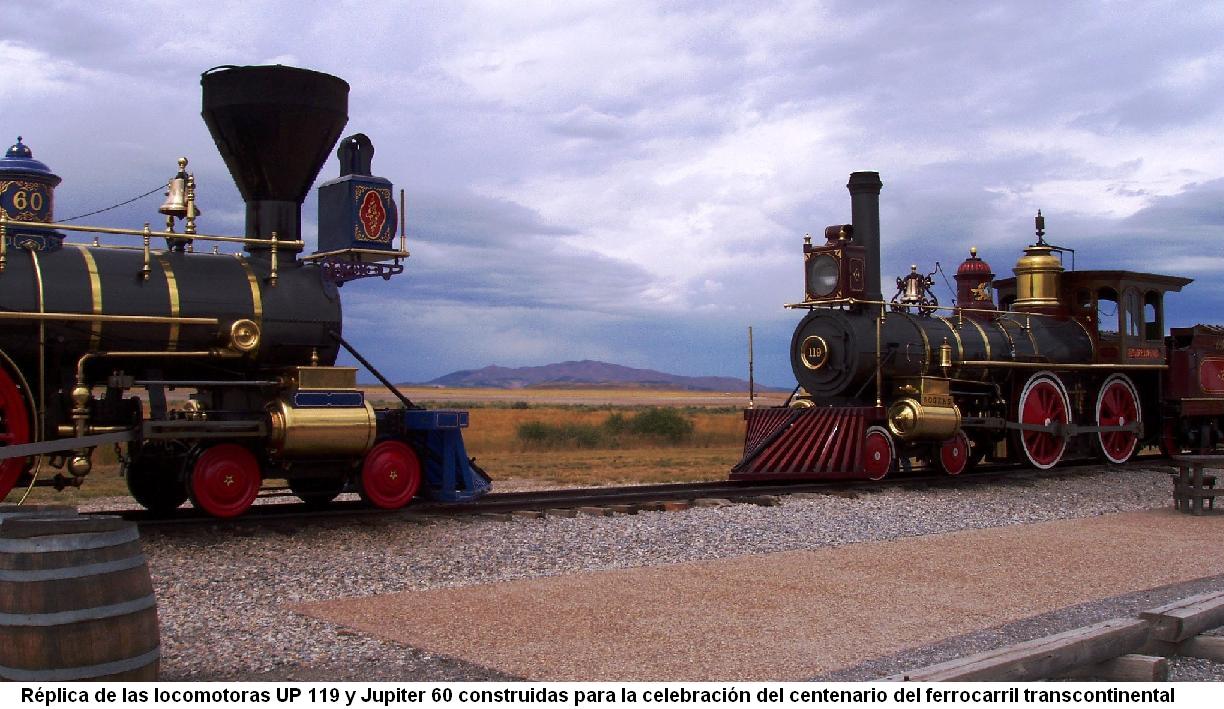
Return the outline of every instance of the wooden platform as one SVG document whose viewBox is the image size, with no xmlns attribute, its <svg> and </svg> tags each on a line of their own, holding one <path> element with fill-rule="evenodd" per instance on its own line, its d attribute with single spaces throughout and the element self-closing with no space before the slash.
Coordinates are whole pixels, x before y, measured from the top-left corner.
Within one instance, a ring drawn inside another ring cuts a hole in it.
<svg viewBox="0 0 1224 709">
<path fill-rule="evenodd" d="M 414 647 L 467 660 L 525 678 L 545 680 L 800 680 L 881 656 L 1080 603 L 1224 573 L 1224 516 L 1195 517 L 1167 509 L 993 529 L 976 530 L 802 552 L 791 552 L 377 596 L 300 605 L 299 612 Z"/>
</svg>

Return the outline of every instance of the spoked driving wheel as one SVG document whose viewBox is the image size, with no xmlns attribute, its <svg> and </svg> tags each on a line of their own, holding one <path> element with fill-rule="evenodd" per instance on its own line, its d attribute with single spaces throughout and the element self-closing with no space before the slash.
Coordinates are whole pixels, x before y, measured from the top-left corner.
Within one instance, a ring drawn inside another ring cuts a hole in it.
<svg viewBox="0 0 1224 709">
<path fill-rule="evenodd" d="M 31 419 L 26 397 L 23 391 L 9 375 L 4 366 L 0 363 L 0 446 L 18 445 L 31 442 Z M 0 500 L 4 499 L 12 489 L 27 466 L 28 459 L 23 457 L 0 460 Z"/>
<path fill-rule="evenodd" d="M 1071 410 L 1068 396 L 1062 384 L 1052 372 L 1043 371 L 1035 374 L 1026 382 L 1019 399 L 1017 410 L 1018 423 L 1028 426 L 1054 427 L 1056 430 L 1019 430 L 1016 438 L 1028 461 L 1039 469 L 1049 469 L 1061 460 L 1067 448 L 1067 439 L 1058 429 L 1068 424 L 1071 418 Z"/>
<path fill-rule="evenodd" d="M 1142 423 L 1142 412 L 1137 391 L 1130 378 L 1120 373 L 1109 376 L 1101 386 L 1096 403 L 1096 425 L 1103 427 L 1138 425 Z M 1110 463 L 1119 464 L 1125 463 L 1135 454 L 1139 441 L 1139 433 L 1135 431 L 1126 431 L 1098 431 L 1097 436 L 1097 449 L 1102 457 Z"/>
</svg>

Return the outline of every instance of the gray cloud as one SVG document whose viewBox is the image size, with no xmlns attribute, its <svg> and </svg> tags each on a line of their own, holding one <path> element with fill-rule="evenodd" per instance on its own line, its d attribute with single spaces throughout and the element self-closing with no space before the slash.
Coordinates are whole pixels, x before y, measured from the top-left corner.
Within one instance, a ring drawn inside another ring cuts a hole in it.
<svg viewBox="0 0 1224 709">
<path fill-rule="evenodd" d="M 207 231 L 241 230 L 242 206 L 199 118 L 198 73 L 217 64 L 283 62 L 335 73 L 351 83 L 349 132 L 367 132 L 378 149 L 373 168 L 408 191 L 409 273 L 396 281 L 346 285 L 349 335 L 392 356 L 396 377 L 422 380 L 455 366 L 509 365 L 588 356 L 695 374 L 737 372 L 744 326 L 758 326 L 760 366 L 784 385 L 790 313 L 779 307 L 799 292 L 801 235 L 850 218 L 845 179 L 852 170 L 875 169 L 883 174 L 884 284 L 916 263 L 954 268 L 974 244 L 1003 276 L 1032 236 L 1032 215 L 1043 208 L 1052 240 L 1076 248 L 1080 268 L 1128 267 L 1188 273 L 1199 279 L 1177 302 L 1178 316 L 1212 320 L 1221 303 L 1224 138 L 1220 137 L 1224 15 L 1211 5 L 1002 2 L 982 5 L 848 2 L 745 4 L 619 2 L 524 6 L 508 11 L 483 3 L 212 3 L 208 20 L 184 28 L 181 7 L 146 1 L 85 6 L 53 2 L 0 7 L 0 43 L 9 78 L 0 88 L 0 131 L 25 135 L 37 155 L 63 176 L 56 211 L 62 217 L 121 201 L 170 176 L 178 154 L 192 157 Z M 127 227 L 154 220 L 158 196 L 98 218 L 103 225 Z M 313 197 L 304 208 L 307 225 L 314 221 Z"/>
</svg>

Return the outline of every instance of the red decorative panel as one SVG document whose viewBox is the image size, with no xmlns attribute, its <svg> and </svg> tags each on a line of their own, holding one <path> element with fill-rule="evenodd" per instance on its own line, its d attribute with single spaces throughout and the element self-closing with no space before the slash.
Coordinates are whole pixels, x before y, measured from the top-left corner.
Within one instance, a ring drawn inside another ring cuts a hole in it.
<svg viewBox="0 0 1224 709">
<path fill-rule="evenodd" d="M 387 219 L 387 212 L 378 193 L 374 189 L 366 192 L 359 208 L 359 218 L 366 240 L 379 240 Z"/>
<path fill-rule="evenodd" d="M 1199 368 L 1199 378 L 1201 387 L 1204 392 L 1216 394 L 1224 393 L 1224 358 L 1216 357 L 1206 357 L 1201 362 Z"/>
</svg>

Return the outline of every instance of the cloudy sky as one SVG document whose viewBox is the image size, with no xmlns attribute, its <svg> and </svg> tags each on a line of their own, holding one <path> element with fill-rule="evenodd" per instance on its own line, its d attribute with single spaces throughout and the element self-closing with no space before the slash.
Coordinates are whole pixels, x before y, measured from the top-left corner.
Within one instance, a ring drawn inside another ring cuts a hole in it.
<svg viewBox="0 0 1224 709">
<path fill-rule="evenodd" d="M 1198 281 L 1168 302 L 1172 325 L 1224 320 L 1224 5 L 1219 3 L 1041 2 L 498 2 L 243 2 L 4 3 L 0 8 L 0 140 L 20 136 L 64 180 L 56 195 L 59 219 L 113 204 L 151 189 L 173 173 L 176 156 L 188 155 L 199 186 L 203 232 L 238 233 L 243 206 L 199 116 L 199 73 L 215 65 L 283 63 L 334 73 L 352 84 L 347 133 L 364 132 L 375 142 L 374 171 L 407 190 L 410 259 L 405 276 L 345 285 L 346 334 L 397 380 L 426 380 L 463 367 L 532 365 L 588 358 L 693 375 L 746 375 L 747 327 L 755 326 L 758 379 L 781 387 L 793 384 L 786 348 L 799 313 L 781 308 L 800 297 L 802 234 L 850 220 L 846 176 L 861 169 L 881 172 L 884 284 L 915 264 L 955 269 L 972 244 L 1003 275 L 1032 237 L 1032 215 L 1042 209 L 1051 241 L 1076 248 L 1079 268 L 1125 268 L 1191 276 Z M 86 221 L 115 227 L 156 221 L 157 195 Z M 316 220 L 313 197 L 303 211 L 309 240 Z M 334 159 L 323 168 L 321 181 L 337 174 Z"/>
</svg>

